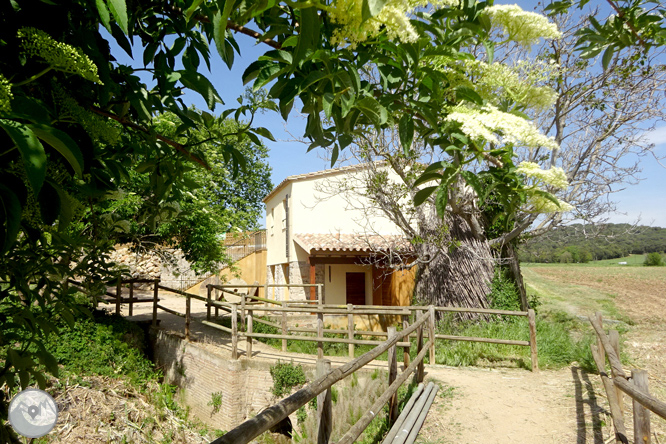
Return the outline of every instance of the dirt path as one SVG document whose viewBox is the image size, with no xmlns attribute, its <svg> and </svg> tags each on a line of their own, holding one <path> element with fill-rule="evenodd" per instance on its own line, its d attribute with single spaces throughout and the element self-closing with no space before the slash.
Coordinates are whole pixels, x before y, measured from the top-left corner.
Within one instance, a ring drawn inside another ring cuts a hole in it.
<svg viewBox="0 0 666 444">
<path fill-rule="evenodd" d="M 610 431 L 604 425 L 606 412 L 597 405 L 597 397 L 586 375 L 575 368 L 535 373 L 518 369 L 493 370 L 469 368 L 448 368 L 440 366 L 428 367 L 428 377 L 443 384 L 417 441 L 421 443 L 495 443 L 499 444 L 530 443 L 534 444 L 567 443 L 602 443 L 602 438 L 608 438 Z"/>
<path fill-rule="evenodd" d="M 437 366 L 426 366 L 426 379 L 432 379 L 442 386 L 417 441 L 421 443 L 483 443 L 512 444 L 516 443 L 547 444 L 555 443 L 604 444 L 612 435 L 611 424 L 604 392 L 597 376 L 589 375 L 575 367 L 535 373 L 522 369 L 489 369 Z M 215 353 L 229 353 L 230 341 L 216 330 L 193 322 L 193 335 Z M 252 358 L 272 360 L 292 360 L 297 363 L 314 363 L 314 357 L 295 353 L 284 353 L 255 340 Z M 637 336 L 634 348 L 631 335 L 627 339 L 627 346 L 647 353 L 663 353 L 664 328 L 651 331 L 653 341 L 647 344 L 642 333 Z M 183 319 L 160 312 L 161 327 L 181 333 L 184 328 Z M 184 312 L 184 298 L 171 294 L 160 294 L 160 304 L 180 312 Z M 152 304 L 140 304 L 134 307 L 135 319 L 149 319 L 152 314 Z M 204 302 L 192 301 L 192 313 L 195 318 L 205 319 Z M 344 357 L 331 357 L 333 367 L 343 364 L 349 360 Z M 385 364 L 378 360 L 373 366 L 385 369 Z M 244 354 L 245 342 L 240 340 L 239 351 Z"/>
</svg>

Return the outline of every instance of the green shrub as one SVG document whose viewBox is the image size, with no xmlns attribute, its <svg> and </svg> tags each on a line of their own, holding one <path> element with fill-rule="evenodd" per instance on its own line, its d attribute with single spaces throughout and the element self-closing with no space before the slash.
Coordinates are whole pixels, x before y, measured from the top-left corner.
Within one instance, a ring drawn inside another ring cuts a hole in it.
<svg viewBox="0 0 666 444">
<path fill-rule="evenodd" d="M 112 376 L 125 375 L 132 381 L 140 384 L 152 380 L 157 380 L 160 375 L 154 370 L 154 364 L 144 355 L 145 347 L 144 333 L 139 326 L 116 315 L 110 315 L 103 311 L 95 311 L 92 318 L 81 318 L 77 320 L 73 327 L 61 326 L 59 335 L 52 335 L 46 345 L 47 349 L 68 372 L 80 375 L 91 375 Z"/>
<path fill-rule="evenodd" d="M 513 280 L 509 276 L 509 272 L 497 266 L 494 277 L 491 283 L 491 291 L 488 297 L 491 308 L 507 310 L 521 310 L 520 298 L 520 294 Z"/>
<path fill-rule="evenodd" d="M 660 253 L 656 252 L 648 253 L 643 264 L 646 266 L 660 266 L 664 265 L 664 262 Z"/>
<path fill-rule="evenodd" d="M 281 397 L 289 393 L 293 387 L 305 384 L 306 382 L 304 371 L 301 365 L 295 365 L 292 363 L 283 363 L 279 362 L 275 365 L 270 367 L 270 371 L 273 381 L 273 386 L 272 393 L 277 397 Z"/>
</svg>

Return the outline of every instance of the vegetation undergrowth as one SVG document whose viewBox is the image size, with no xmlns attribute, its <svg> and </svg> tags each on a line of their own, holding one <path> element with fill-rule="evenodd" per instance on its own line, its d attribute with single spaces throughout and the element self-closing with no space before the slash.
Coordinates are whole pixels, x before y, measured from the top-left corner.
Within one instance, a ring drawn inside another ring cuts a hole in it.
<svg viewBox="0 0 666 444">
<path fill-rule="evenodd" d="M 44 346 L 57 360 L 60 368 L 58 379 L 50 379 L 47 390 L 55 396 L 76 387 L 83 387 L 104 392 L 108 386 L 116 386 L 115 392 L 122 392 L 127 396 L 145 398 L 155 410 L 154 414 L 142 419 L 140 426 L 143 442 L 169 443 L 194 431 L 204 440 L 224 434 L 220 431 L 212 429 L 195 419 L 189 418 L 189 410 L 178 405 L 176 386 L 161 382 L 164 374 L 146 357 L 145 333 L 138 325 L 119 316 L 100 310 L 92 312 L 92 318 L 81 318 L 71 327 L 63 322 L 58 327 L 60 334 L 51 336 Z M 58 437 L 52 433 L 32 442 L 36 444 L 45 444 Z M 118 419 L 123 413 L 117 412 L 108 419 L 109 426 L 115 430 Z M 118 438 L 118 442 L 137 442 L 128 435 Z M 158 423 L 162 424 L 154 433 L 145 430 Z M 103 418 L 95 418 L 98 427 L 103 427 Z M 141 409 L 147 408 L 144 402 Z"/>
</svg>

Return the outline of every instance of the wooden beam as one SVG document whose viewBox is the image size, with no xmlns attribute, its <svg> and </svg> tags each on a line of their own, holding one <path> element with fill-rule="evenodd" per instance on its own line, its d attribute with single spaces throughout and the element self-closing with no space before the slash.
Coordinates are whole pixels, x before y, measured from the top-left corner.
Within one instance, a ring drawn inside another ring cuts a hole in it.
<svg viewBox="0 0 666 444">
<path fill-rule="evenodd" d="M 366 260 L 369 258 L 362 256 L 334 257 L 317 256 L 310 256 L 310 265 L 325 264 L 343 264 L 366 265 L 370 265 L 366 262 L 363 262 L 364 258 Z"/>
</svg>

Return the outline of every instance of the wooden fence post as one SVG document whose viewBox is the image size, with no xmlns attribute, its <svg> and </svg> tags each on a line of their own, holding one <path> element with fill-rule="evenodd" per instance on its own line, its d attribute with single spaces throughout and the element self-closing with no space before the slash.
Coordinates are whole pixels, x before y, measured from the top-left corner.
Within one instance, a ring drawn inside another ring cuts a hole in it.
<svg viewBox="0 0 666 444">
<path fill-rule="evenodd" d="M 253 330 L 253 310 L 249 309 L 247 314 L 246 332 L 252 334 Z M 246 335 L 246 354 L 247 358 L 252 358 L 252 337 Z"/>
<path fill-rule="evenodd" d="M 120 276 L 117 281 L 116 290 L 116 315 L 120 315 L 121 311 L 121 307 L 122 287 L 122 282 Z"/>
<path fill-rule="evenodd" d="M 348 326 L 348 339 L 353 340 L 354 338 L 354 325 L 353 304 L 347 304 L 347 308 L 348 316 L 347 314 Z M 354 344 L 350 343 L 348 346 L 349 357 L 354 359 L 355 348 Z"/>
<path fill-rule="evenodd" d="M 620 356 L 620 344 L 619 333 L 617 330 L 611 329 L 609 332 L 609 341 L 616 354 L 619 360 Z M 624 403 L 623 399 L 624 395 L 620 389 L 616 390 L 618 403 L 622 412 L 624 412 Z M 639 441 L 635 438 L 636 442 Z"/>
<path fill-rule="evenodd" d="M 597 347 L 601 355 L 605 362 L 606 356 L 606 354 L 605 349 L 603 343 L 599 337 L 597 337 Z M 603 331 L 603 320 L 601 312 L 595 312 L 595 317 L 597 318 L 598 322 L 602 329 Z"/>
<path fill-rule="evenodd" d="M 186 298 L 186 302 L 185 323 L 185 336 L 188 341 L 190 340 L 190 332 L 191 310 L 191 299 L 189 295 L 187 295 Z"/>
<path fill-rule="evenodd" d="M 211 319 L 211 298 L 212 286 L 211 284 L 207 284 L 207 313 L 206 318 L 209 323 Z"/>
<path fill-rule="evenodd" d="M 317 396 L 317 437 L 317 444 L 328 444 L 332 430 L 332 395 L 331 388 L 328 388 Z M 331 360 L 318 359 L 317 364 L 317 378 L 320 378 L 331 371 Z"/>
<path fill-rule="evenodd" d="M 323 318 L 323 314 L 324 313 L 321 312 L 317 313 L 317 338 L 323 338 L 324 323 Z M 324 355 L 323 348 L 323 342 L 317 342 L 317 347 L 318 359 L 323 359 Z"/>
<path fill-rule="evenodd" d="M 397 347 L 394 345 L 388 349 L 388 386 L 390 386 L 395 380 L 397 376 Z M 397 392 L 389 398 L 389 425 L 392 425 L 398 417 Z M 389 326 L 387 330 L 389 340 L 396 336 L 396 326 Z"/>
<path fill-rule="evenodd" d="M 237 306 L 236 304 L 231 304 L 231 327 L 232 331 L 231 335 L 232 343 L 231 358 L 235 360 L 238 359 L 238 339 Z"/>
<path fill-rule="evenodd" d="M 153 313 L 152 326 L 155 327 L 157 326 L 157 313 L 158 293 L 159 291 L 158 286 L 160 281 L 156 279 L 153 284 L 154 284 L 153 295 Z"/>
<path fill-rule="evenodd" d="M 536 337 L 536 324 L 535 311 L 532 309 L 528 309 L 528 321 L 529 325 L 530 345 L 531 356 L 532 372 L 539 372 L 538 361 L 538 355 Z"/>
<path fill-rule="evenodd" d="M 282 311 L 281 314 L 281 325 L 282 335 L 287 335 L 287 315 L 286 311 Z M 287 339 L 283 339 L 282 342 L 282 350 L 283 352 L 287 352 L 288 346 Z M 288 303 L 284 300 L 281 307 L 285 309 L 288 308 Z"/>
<path fill-rule="evenodd" d="M 435 353 L 435 345 L 436 341 L 435 334 L 435 310 L 433 305 L 429 305 L 429 320 L 428 324 L 429 332 L 429 336 L 431 343 L 429 353 L 429 363 L 434 365 L 436 360 Z"/>
<path fill-rule="evenodd" d="M 410 362 L 410 356 L 409 352 L 410 348 L 409 346 L 405 346 L 403 349 L 403 357 L 404 367 L 405 369 L 409 366 Z M 402 316 L 403 326 L 403 330 L 407 329 L 409 326 L 409 318 L 406 314 Z M 403 341 L 408 342 L 410 342 L 410 338 L 407 334 L 403 339 Z"/>
<path fill-rule="evenodd" d="M 423 323 L 417 327 L 417 356 L 421 351 L 423 347 Z M 423 382 L 424 378 L 424 361 L 422 358 L 418 365 L 416 373 L 416 382 L 419 383 Z M 423 316 L 423 312 L 420 310 L 417 311 L 418 315 L 417 320 Z"/>
<path fill-rule="evenodd" d="M 246 299 L 245 294 L 240 294 L 241 300 L 241 329 L 244 331 L 246 328 Z"/>
<path fill-rule="evenodd" d="M 651 444 L 651 434 L 650 411 L 633 399 L 634 438 L 635 444 Z M 632 377 L 633 383 L 637 388 L 646 394 L 649 394 L 648 380 L 648 371 L 635 369 L 632 372 Z"/>
<path fill-rule="evenodd" d="M 129 316 L 132 316 L 133 314 L 133 303 L 134 291 L 133 293 L 134 287 L 134 283 L 130 281 L 129 286 Z"/>
</svg>

